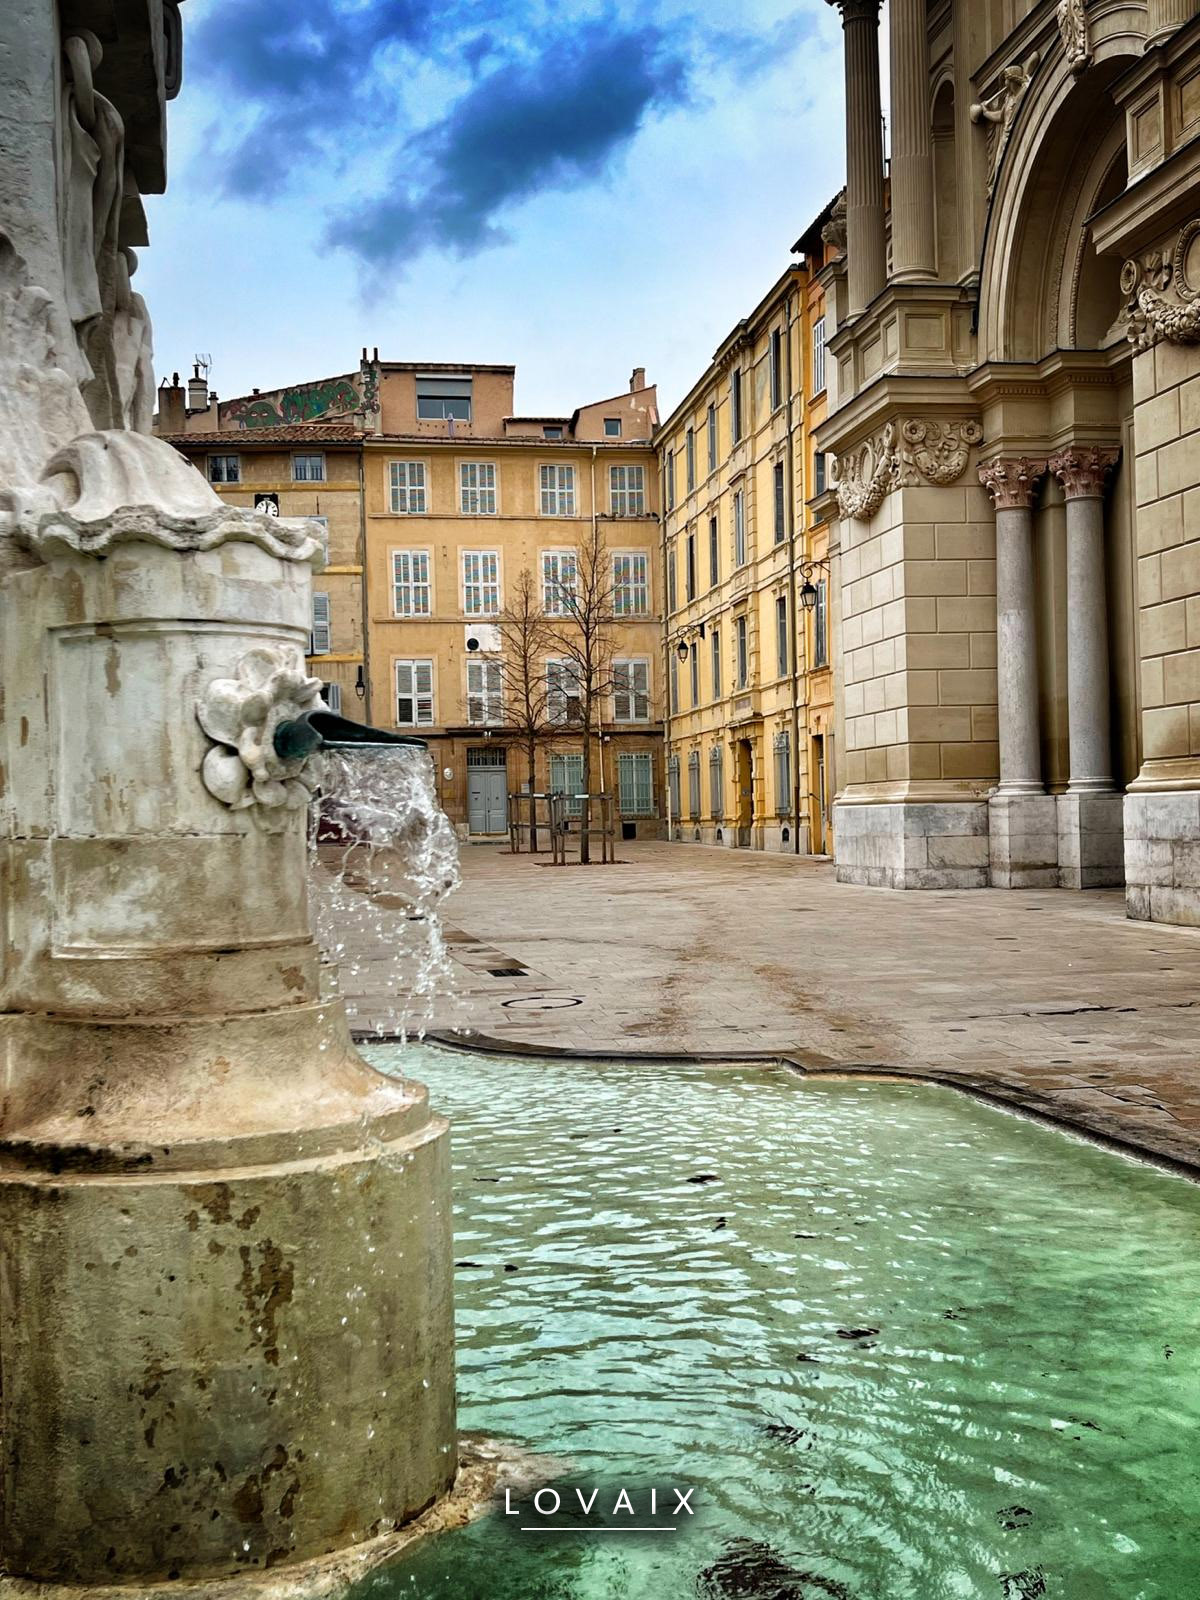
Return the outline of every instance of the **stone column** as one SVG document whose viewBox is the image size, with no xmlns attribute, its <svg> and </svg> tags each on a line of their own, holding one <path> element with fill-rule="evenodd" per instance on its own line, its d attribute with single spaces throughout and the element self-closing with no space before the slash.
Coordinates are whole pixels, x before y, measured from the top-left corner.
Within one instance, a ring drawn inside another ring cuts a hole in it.
<svg viewBox="0 0 1200 1600">
<path fill-rule="evenodd" d="M 1000 786 L 989 799 L 989 866 L 991 886 L 1006 888 L 1054 886 L 1057 882 L 1057 814 L 1055 798 L 1045 795 L 1041 764 L 1033 543 L 1033 504 L 1039 481 L 1047 469 L 1045 460 L 996 459 L 980 465 L 979 476 L 996 506 L 997 643 Z"/>
<path fill-rule="evenodd" d="M 891 188 L 893 277 L 900 281 L 919 281 L 937 277 L 934 199 L 933 138 L 928 106 L 929 82 L 927 16 L 925 0 L 891 0 L 891 66 L 892 140 Z"/>
<path fill-rule="evenodd" d="M 844 26 L 847 170 L 847 245 L 850 315 L 858 315 L 883 290 L 886 280 L 886 248 L 883 195 L 883 152 L 878 33 L 881 0 L 827 0 L 840 8 Z"/>
<path fill-rule="evenodd" d="M 1172 33 L 1200 13 L 1200 4 L 1195 0 L 1148 0 L 1147 41 L 1148 46 L 1160 44 Z"/>
<path fill-rule="evenodd" d="M 1059 802 L 1060 880 L 1064 887 L 1084 888 L 1123 882 L 1122 800 L 1115 792 L 1111 751 L 1110 682 L 1106 593 L 1104 496 L 1107 480 L 1119 457 L 1117 450 L 1089 447 L 1068 449 L 1051 458 L 1049 468 L 1063 485 L 1067 504 L 1067 652 L 1070 779 L 1068 791 Z"/>
</svg>

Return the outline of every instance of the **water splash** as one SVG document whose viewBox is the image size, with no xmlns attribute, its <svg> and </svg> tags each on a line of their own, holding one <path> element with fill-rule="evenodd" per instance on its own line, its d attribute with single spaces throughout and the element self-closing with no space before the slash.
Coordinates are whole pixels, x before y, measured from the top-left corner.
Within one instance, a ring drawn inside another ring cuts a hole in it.
<svg viewBox="0 0 1200 1600">
<path fill-rule="evenodd" d="M 326 962 L 325 985 L 330 993 L 339 986 L 352 1030 L 380 1036 L 422 1037 L 432 1017 L 434 1002 L 452 993 L 452 966 L 440 919 L 440 905 L 461 881 L 457 836 L 437 800 L 433 765 L 428 753 L 414 746 L 328 751 L 322 799 L 310 816 L 310 884 L 313 930 Z"/>
</svg>

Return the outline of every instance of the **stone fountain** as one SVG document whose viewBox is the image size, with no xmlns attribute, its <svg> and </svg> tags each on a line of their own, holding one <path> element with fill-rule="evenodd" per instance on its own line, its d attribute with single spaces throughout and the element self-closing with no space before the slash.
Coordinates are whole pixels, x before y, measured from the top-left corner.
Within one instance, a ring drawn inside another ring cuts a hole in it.
<svg viewBox="0 0 1200 1600">
<path fill-rule="evenodd" d="M 306 902 L 305 815 L 320 755 L 280 756 L 273 731 L 316 706 L 318 685 L 304 674 L 312 570 L 322 554 L 315 526 L 230 508 L 149 428 L 154 392 L 147 308 L 130 284 L 146 224 L 140 196 L 164 188 L 164 104 L 180 86 L 181 28 L 176 0 L 4 0 L 0 23 L 0 799 L 3 821 L 3 1068 L 0 1133 L 0 1590 L 16 1593 L 198 1585 L 379 1545 L 451 1487 L 456 1461 L 447 1129 L 419 1085 L 381 1078 L 354 1052 L 339 1004 L 322 1000 Z"/>
</svg>

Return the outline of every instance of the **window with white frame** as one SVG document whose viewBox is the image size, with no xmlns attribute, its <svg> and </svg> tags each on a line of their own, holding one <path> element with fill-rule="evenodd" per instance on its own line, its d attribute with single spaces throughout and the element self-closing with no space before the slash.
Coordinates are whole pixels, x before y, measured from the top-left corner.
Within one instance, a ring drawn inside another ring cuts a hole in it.
<svg viewBox="0 0 1200 1600">
<path fill-rule="evenodd" d="M 776 734 L 773 745 L 775 768 L 776 815 L 781 818 L 789 816 L 792 810 L 791 750 L 789 734 L 782 729 Z"/>
<path fill-rule="evenodd" d="M 578 797 L 582 789 L 583 777 L 583 758 L 581 754 L 571 753 L 552 753 L 550 759 L 550 783 L 552 792 L 567 796 L 566 812 L 569 817 L 577 818 L 582 815 L 582 802 Z"/>
<path fill-rule="evenodd" d="M 424 514 L 428 509 L 426 463 L 422 461 L 402 460 L 389 462 L 390 499 L 391 511 L 398 514 Z"/>
<path fill-rule="evenodd" d="M 618 417 L 606 417 L 603 424 L 605 436 L 611 438 L 620 438 L 622 434 L 622 419 Z"/>
<path fill-rule="evenodd" d="M 711 635 L 711 668 L 712 698 L 715 702 L 722 697 L 722 665 L 720 631 L 714 628 Z"/>
<path fill-rule="evenodd" d="M 215 484 L 234 484 L 241 481 L 240 456 L 236 454 L 220 454 L 208 456 L 208 481 Z"/>
<path fill-rule="evenodd" d="M 691 700 L 691 705 L 693 709 L 699 705 L 700 699 L 700 673 L 699 652 L 697 643 L 694 641 L 690 644 L 689 655 Z"/>
<path fill-rule="evenodd" d="M 706 424 L 708 467 L 709 472 L 714 471 L 718 464 L 718 432 L 717 413 L 715 403 L 709 403 L 707 410 Z"/>
<path fill-rule="evenodd" d="M 341 684 L 334 682 L 325 682 L 322 686 L 322 696 L 328 709 L 335 714 L 340 714 L 342 710 L 342 699 Z"/>
<path fill-rule="evenodd" d="M 747 555 L 745 505 L 745 491 L 739 488 L 733 495 L 734 545 L 735 551 L 735 566 L 740 567 L 746 563 Z"/>
<path fill-rule="evenodd" d="M 574 608 L 573 603 L 577 594 L 578 570 L 577 552 L 573 549 L 555 549 L 542 551 L 542 608 L 547 616 L 558 617 L 571 615 Z"/>
<path fill-rule="evenodd" d="M 725 801 L 723 749 L 719 744 L 711 748 L 709 760 L 710 784 L 710 808 L 713 821 L 719 821 L 724 817 Z"/>
<path fill-rule="evenodd" d="M 582 703 L 579 676 L 575 663 L 568 659 L 553 658 L 546 661 L 547 693 L 547 719 L 550 723 L 562 725 L 578 723 L 582 716 Z"/>
<path fill-rule="evenodd" d="M 393 607 L 395 616 L 402 617 L 432 616 L 431 556 L 429 550 L 407 549 L 392 551 L 393 581 Z"/>
<path fill-rule="evenodd" d="M 698 749 L 694 749 L 688 755 L 688 774 L 689 818 L 696 821 L 700 816 L 701 800 L 700 753 Z"/>
<path fill-rule="evenodd" d="M 826 319 L 822 317 L 814 323 L 812 333 L 813 377 L 813 390 L 814 396 L 823 392 L 827 386 L 826 361 Z"/>
<path fill-rule="evenodd" d="M 618 786 L 619 810 L 623 817 L 648 817 L 653 815 L 653 781 L 652 758 L 649 752 L 632 752 L 618 754 Z"/>
<path fill-rule="evenodd" d="M 680 763 L 678 755 L 673 755 L 668 758 L 667 765 L 668 793 L 671 820 L 678 821 L 681 817 L 681 780 Z"/>
<path fill-rule="evenodd" d="M 398 726 L 431 726 L 434 722 L 433 663 L 431 659 L 405 659 L 395 661 L 396 707 L 396 722 Z"/>
<path fill-rule="evenodd" d="M 292 458 L 292 479 L 297 482 L 324 482 L 326 477 L 324 452 L 309 452 L 307 453 L 293 453 Z"/>
<path fill-rule="evenodd" d="M 497 511 L 497 469 L 493 463 L 461 462 L 460 467 L 460 510 L 463 515 L 495 515 Z"/>
<path fill-rule="evenodd" d="M 783 461 L 777 461 L 773 467 L 774 514 L 774 539 L 777 544 L 783 542 L 787 535 L 785 467 Z"/>
<path fill-rule="evenodd" d="M 675 451 L 667 450 L 664 455 L 663 468 L 664 478 L 665 508 L 668 512 L 674 509 L 676 501 L 675 474 Z"/>
<path fill-rule="evenodd" d="M 548 464 L 540 466 L 540 507 L 542 516 L 574 516 L 576 512 L 575 491 L 575 467 L 570 464 Z"/>
<path fill-rule="evenodd" d="M 783 404 L 783 337 L 781 329 L 776 329 L 771 332 L 770 341 L 769 370 L 770 376 L 770 401 L 772 412 Z"/>
<path fill-rule="evenodd" d="M 326 592 L 313 592 L 312 597 L 312 626 L 310 638 L 310 655 L 328 654 L 331 650 L 331 610 L 330 595 Z"/>
<path fill-rule="evenodd" d="M 736 665 L 737 675 L 737 688 L 743 689 L 748 685 L 749 669 L 748 646 L 748 628 L 747 619 L 744 615 L 738 617 L 735 622 Z"/>
<path fill-rule="evenodd" d="M 790 644 L 789 609 L 786 595 L 777 595 L 775 603 L 776 617 L 777 677 L 786 677 L 790 670 L 791 653 Z"/>
<path fill-rule="evenodd" d="M 696 459 L 694 430 L 689 425 L 685 437 L 685 474 L 687 491 L 690 495 L 696 487 Z"/>
<path fill-rule="evenodd" d="M 417 374 L 416 382 L 417 417 L 423 420 L 454 420 L 471 421 L 472 379 L 467 378 Z"/>
<path fill-rule="evenodd" d="M 719 582 L 720 572 L 719 543 L 719 526 L 717 516 L 711 516 L 709 524 L 709 583 L 711 588 Z"/>
<path fill-rule="evenodd" d="M 828 625 L 827 602 L 827 584 L 825 579 L 821 579 L 816 583 L 817 596 L 813 617 L 813 637 L 814 643 L 813 666 L 824 666 L 828 664 Z"/>
<path fill-rule="evenodd" d="M 742 438 L 743 430 L 743 376 L 741 367 L 733 368 L 730 380 L 731 418 L 732 439 L 735 444 Z"/>
<path fill-rule="evenodd" d="M 648 723 L 650 716 L 649 679 L 649 662 L 643 658 L 616 659 L 613 664 L 613 720 L 617 723 Z"/>
<path fill-rule="evenodd" d="M 610 467 L 610 514 L 614 517 L 639 517 L 645 515 L 645 492 L 644 467 L 639 464 L 615 465 Z"/>
<path fill-rule="evenodd" d="M 612 557 L 613 609 L 616 617 L 629 617 L 647 615 L 650 609 L 649 553 L 643 551 L 615 552 Z M 673 574 L 674 563 L 672 550 L 671 570 Z"/>
<path fill-rule="evenodd" d="M 678 713 L 679 707 L 678 658 L 675 651 L 671 651 L 669 657 L 669 698 L 670 708 L 673 713 Z"/>
<path fill-rule="evenodd" d="M 499 552 L 492 550 L 465 550 L 461 552 L 462 570 L 463 610 L 468 617 L 497 616 L 500 611 Z"/>
<path fill-rule="evenodd" d="M 467 720 L 470 725 L 495 725 L 503 722 L 503 676 L 502 663 L 495 659 L 467 659 Z"/>
</svg>

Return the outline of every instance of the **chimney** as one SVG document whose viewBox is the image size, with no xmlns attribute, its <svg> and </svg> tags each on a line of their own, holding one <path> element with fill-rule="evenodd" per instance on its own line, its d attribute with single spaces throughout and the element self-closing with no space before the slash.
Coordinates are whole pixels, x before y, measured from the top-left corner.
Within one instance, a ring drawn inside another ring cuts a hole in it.
<svg viewBox="0 0 1200 1600">
<path fill-rule="evenodd" d="M 193 375 L 189 378 L 187 388 L 187 410 L 192 411 L 203 411 L 208 409 L 208 389 L 207 376 L 202 374 L 200 363 L 194 365 Z"/>
<path fill-rule="evenodd" d="M 165 379 L 160 386 L 158 396 L 158 431 L 163 434 L 183 433 L 185 426 L 185 392 L 180 382 L 179 374 L 175 372 L 169 384 Z"/>
<path fill-rule="evenodd" d="M 632 373 L 630 381 L 630 392 L 634 393 L 646 387 L 646 369 L 643 367 L 636 367 Z"/>
</svg>

